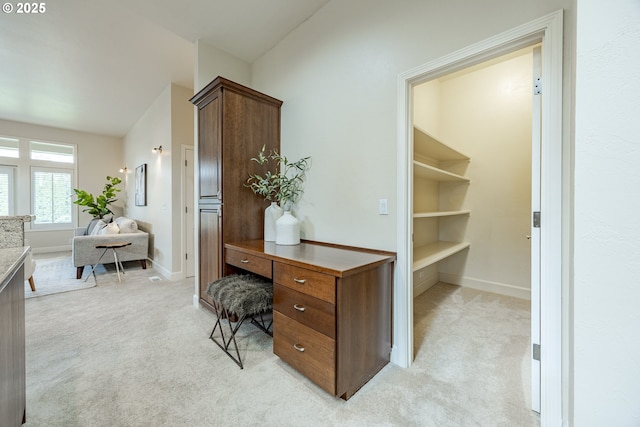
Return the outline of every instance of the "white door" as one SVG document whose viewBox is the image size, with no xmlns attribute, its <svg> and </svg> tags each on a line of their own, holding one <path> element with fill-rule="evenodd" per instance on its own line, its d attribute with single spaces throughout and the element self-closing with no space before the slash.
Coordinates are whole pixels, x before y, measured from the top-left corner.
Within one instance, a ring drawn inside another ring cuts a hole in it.
<svg viewBox="0 0 640 427">
<path fill-rule="evenodd" d="M 533 50 L 533 75 L 532 136 L 532 194 L 531 207 L 532 211 L 530 240 L 531 244 L 531 367 L 531 406 L 533 411 L 540 412 L 541 396 L 540 335 L 541 326 L 540 321 L 540 298 L 541 280 L 540 269 L 541 265 L 540 222 L 539 217 L 541 201 L 541 97 L 539 81 L 541 74 L 541 48 L 536 46 Z"/>
<path fill-rule="evenodd" d="M 184 193 L 184 223 L 185 227 L 184 231 L 185 263 L 185 278 L 195 277 L 195 242 L 194 217 L 195 213 L 194 208 L 194 151 L 191 147 L 184 150 Z"/>
</svg>

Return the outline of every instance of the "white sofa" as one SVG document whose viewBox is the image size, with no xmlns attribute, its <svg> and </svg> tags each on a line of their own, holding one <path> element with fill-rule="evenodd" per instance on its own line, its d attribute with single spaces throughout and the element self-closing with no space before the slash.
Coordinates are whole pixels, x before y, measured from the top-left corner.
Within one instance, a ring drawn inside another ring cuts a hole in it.
<svg viewBox="0 0 640 427">
<path fill-rule="evenodd" d="M 148 254 L 149 235 L 145 232 L 137 229 L 137 225 L 134 221 L 123 217 L 119 217 L 108 226 L 119 223 L 125 224 L 116 234 L 112 229 L 108 235 L 106 232 L 98 233 L 92 230 L 92 234 L 87 234 L 87 227 L 76 228 L 72 243 L 72 255 L 73 265 L 77 268 L 76 275 L 77 280 L 81 278 L 85 266 L 99 264 L 106 264 L 115 262 L 113 251 L 95 247 L 106 244 L 123 243 L 130 243 L 130 245 L 116 249 L 118 258 L 120 262 L 131 261 L 140 261 L 142 268 L 146 270 L 146 261 Z M 96 228 L 101 226 L 97 224 Z"/>
</svg>

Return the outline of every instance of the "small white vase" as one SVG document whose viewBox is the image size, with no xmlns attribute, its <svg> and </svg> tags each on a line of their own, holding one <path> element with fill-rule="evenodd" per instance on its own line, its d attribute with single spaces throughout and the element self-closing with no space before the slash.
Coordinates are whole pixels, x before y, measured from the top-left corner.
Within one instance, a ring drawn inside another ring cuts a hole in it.
<svg viewBox="0 0 640 427">
<path fill-rule="evenodd" d="M 276 238 L 275 243 L 279 245 L 296 245 L 300 243 L 300 221 L 292 215 L 290 211 L 285 211 L 283 215 L 276 220 Z"/>
<path fill-rule="evenodd" d="M 264 222 L 264 241 L 268 241 L 272 242 L 276 240 L 276 220 L 283 215 L 283 209 L 275 202 L 271 202 L 270 206 L 265 209 Z"/>
</svg>

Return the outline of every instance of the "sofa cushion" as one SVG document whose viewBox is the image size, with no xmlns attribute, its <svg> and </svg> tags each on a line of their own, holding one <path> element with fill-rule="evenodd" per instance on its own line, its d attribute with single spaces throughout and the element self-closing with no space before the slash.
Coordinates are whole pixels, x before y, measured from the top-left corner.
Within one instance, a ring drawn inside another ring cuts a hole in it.
<svg viewBox="0 0 640 427">
<path fill-rule="evenodd" d="M 119 234 L 120 230 L 116 222 L 112 222 L 108 224 L 107 223 L 105 227 L 101 229 L 99 233 L 100 235 L 104 235 Z"/>
<path fill-rule="evenodd" d="M 121 233 L 133 233 L 137 231 L 138 229 L 137 223 L 132 219 L 125 217 L 120 217 L 116 218 L 115 222 L 118 226 Z"/>
<path fill-rule="evenodd" d="M 101 234 L 101 230 L 105 228 L 108 224 L 101 219 L 99 219 L 95 224 L 92 230 L 89 235 L 96 236 L 94 235 L 99 235 Z"/>
<path fill-rule="evenodd" d="M 102 219 L 98 218 L 93 218 L 88 224 L 85 230 L 85 235 L 91 235 L 96 225 Z"/>
</svg>

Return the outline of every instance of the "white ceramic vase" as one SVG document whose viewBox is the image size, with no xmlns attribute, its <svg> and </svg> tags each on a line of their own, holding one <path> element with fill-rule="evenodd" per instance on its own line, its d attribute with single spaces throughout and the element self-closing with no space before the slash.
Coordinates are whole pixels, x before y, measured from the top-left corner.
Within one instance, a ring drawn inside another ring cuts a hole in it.
<svg viewBox="0 0 640 427">
<path fill-rule="evenodd" d="M 300 221 L 292 215 L 290 211 L 285 211 L 283 215 L 276 220 L 276 238 L 275 243 L 278 245 L 296 245 L 300 243 Z"/>
<path fill-rule="evenodd" d="M 271 202 L 270 206 L 265 209 L 264 222 L 264 241 L 272 242 L 276 240 L 276 223 L 277 219 L 283 215 L 283 209 L 275 202 Z"/>
</svg>

